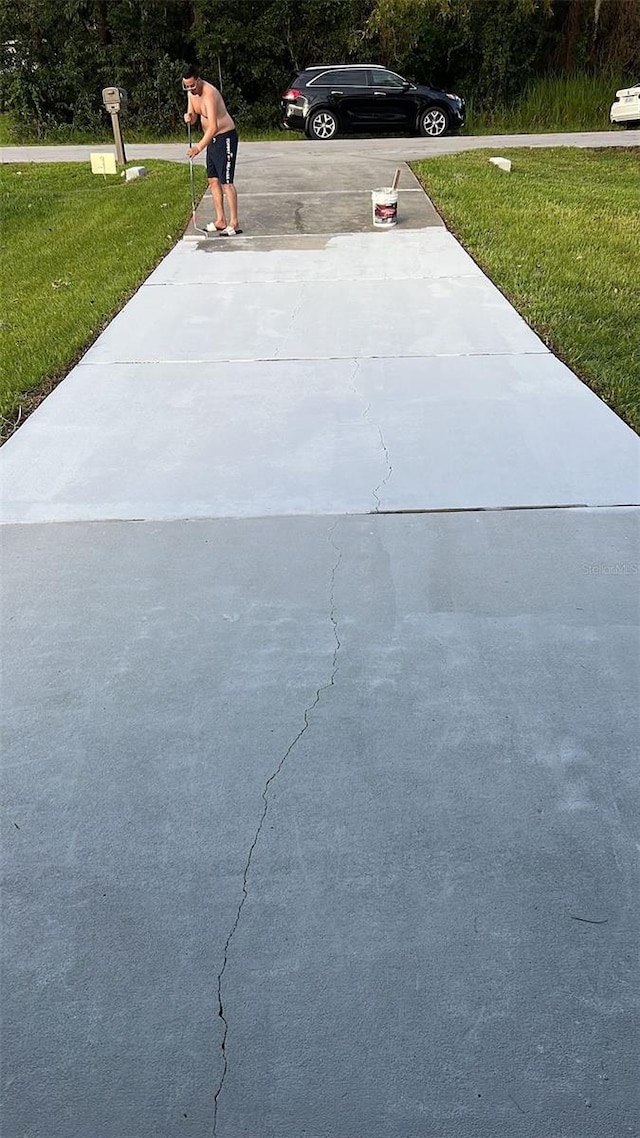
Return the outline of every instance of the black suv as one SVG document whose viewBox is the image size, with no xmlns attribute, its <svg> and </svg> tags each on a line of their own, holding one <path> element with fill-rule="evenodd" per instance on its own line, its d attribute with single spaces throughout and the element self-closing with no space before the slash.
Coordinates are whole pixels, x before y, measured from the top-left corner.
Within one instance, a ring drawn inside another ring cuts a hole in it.
<svg viewBox="0 0 640 1138">
<path fill-rule="evenodd" d="M 311 139 L 324 140 L 334 138 L 339 131 L 376 130 L 416 131 L 424 136 L 438 137 L 448 132 L 459 130 L 465 123 L 465 102 L 458 95 L 445 93 L 425 85 L 415 84 L 380 65 L 353 65 L 311 67 L 300 73 L 282 96 L 283 125 L 288 129 L 301 130 Z"/>
</svg>

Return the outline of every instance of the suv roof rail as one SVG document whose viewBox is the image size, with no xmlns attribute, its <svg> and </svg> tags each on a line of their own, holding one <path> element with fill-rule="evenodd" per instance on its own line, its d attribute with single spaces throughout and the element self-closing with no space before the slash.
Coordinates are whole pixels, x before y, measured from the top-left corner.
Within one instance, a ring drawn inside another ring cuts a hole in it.
<svg viewBox="0 0 640 1138">
<path fill-rule="evenodd" d="M 315 71 L 324 71 L 334 69 L 363 68 L 379 68 L 383 65 L 370 63 L 360 64 L 348 64 L 315 65 L 302 69 L 306 72 Z"/>
</svg>

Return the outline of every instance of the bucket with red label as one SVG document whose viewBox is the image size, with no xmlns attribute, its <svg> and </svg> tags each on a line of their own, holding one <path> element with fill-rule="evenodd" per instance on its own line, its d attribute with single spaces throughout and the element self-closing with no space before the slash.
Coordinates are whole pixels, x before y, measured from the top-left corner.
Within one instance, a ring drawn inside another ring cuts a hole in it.
<svg viewBox="0 0 640 1138">
<path fill-rule="evenodd" d="M 397 224 L 398 191 L 389 187 L 375 190 L 372 193 L 372 202 L 373 226 L 387 228 Z"/>
</svg>

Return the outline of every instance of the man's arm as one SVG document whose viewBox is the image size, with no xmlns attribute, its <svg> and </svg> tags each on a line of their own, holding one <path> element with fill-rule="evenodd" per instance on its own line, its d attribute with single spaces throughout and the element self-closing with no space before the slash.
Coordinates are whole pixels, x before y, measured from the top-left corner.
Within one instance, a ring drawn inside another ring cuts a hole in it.
<svg viewBox="0 0 640 1138">
<path fill-rule="evenodd" d="M 192 96 L 188 93 L 188 104 L 187 111 L 184 116 L 184 122 L 193 125 L 198 117 L 196 112 L 194 111 L 192 101 Z"/>
</svg>

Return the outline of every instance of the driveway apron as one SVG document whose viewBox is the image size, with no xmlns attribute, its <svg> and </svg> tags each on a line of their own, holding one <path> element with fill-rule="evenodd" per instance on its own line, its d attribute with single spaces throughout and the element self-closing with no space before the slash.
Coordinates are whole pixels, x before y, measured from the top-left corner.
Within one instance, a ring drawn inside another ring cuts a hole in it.
<svg viewBox="0 0 640 1138">
<path fill-rule="evenodd" d="M 338 146 L 282 145 L 273 154 L 241 149 L 238 174 L 243 236 L 198 241 L 190 229 L 67 377 L 1 451 L 4 604 L 5 1105 L 7 1134 L 56 1138 L 173 1138 L 177 1135 L 266 1138 L 589 1138 L 632 1133 L 640 1104 L 632 1059 L 637 1043 L 637 934 L 638 439 L 535 335 L 447 230 L 403 163 L 397 226 L 383 232 L 371 227 L 371 190 L 389 183 L 399 162 L 397 146 L 363 141 Z M 212 218 L 207 198 L 199 206 L 199 224 Z"/>
</svg>

